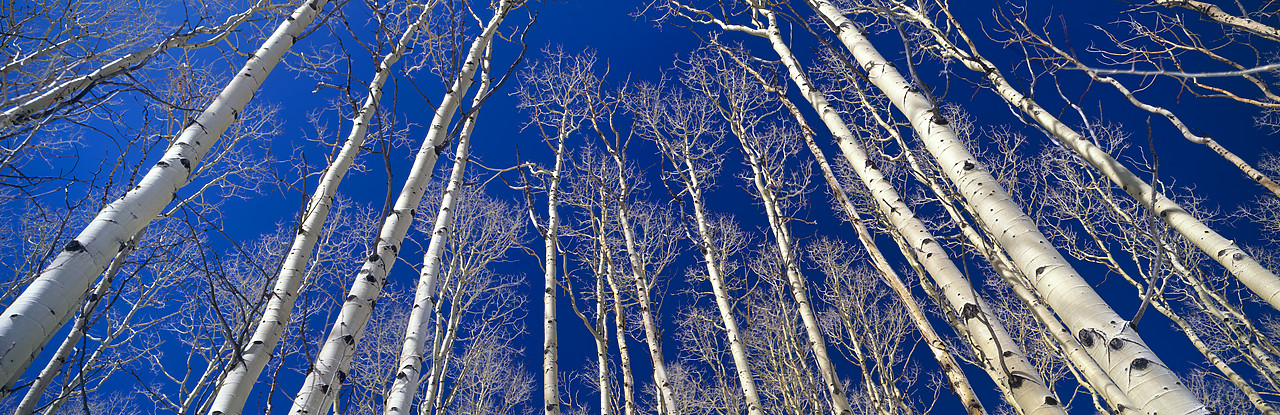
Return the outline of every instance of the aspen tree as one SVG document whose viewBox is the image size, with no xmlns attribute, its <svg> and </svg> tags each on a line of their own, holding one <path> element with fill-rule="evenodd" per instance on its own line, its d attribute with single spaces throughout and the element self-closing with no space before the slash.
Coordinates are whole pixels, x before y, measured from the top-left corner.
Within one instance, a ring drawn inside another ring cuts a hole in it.
<svg viewBox="0 0 1280 415">
<path fill-rule="evenodd" d="M 73 327 L 46 366 L 32 382 L 18 406 L 14 411 L 15 414 L 29 414 L 33 412 L 36 405 L 48 387 L 52 383 L 64 364 L 88 329 L 88 319 L 110 288 L 115 276 L 123 266 L 124 260 L 136 247 L 138 240 L 141 236 L 141 232 L 130 238 L 127 248 L 117 254 L 105 272 L 103 278 L 94 289 L 85 305 L 81 307 L 80 315 L 74 320 Z"/>
<path fill-rule="evenodd" d="M 243 363 L 231 367 L 219 386 L 211 411 L 228 415 L 240 413 L 252 390 L 253 385 L 270 358 L 283 333 L 286 324 L 290 318 L 306 268 L 327 217 L 338 186 L 354 161 L 367 135 L 367 128 L 377 110 L 385 83 L 394 73 L 391 69 L 408 48 L 419 30 L 426 27 L 432 7 L 439 2 L 434 0 L 423 6 L 418 18 L 407 27 L 392 51 L 382 58 L 369 85 L 369 93 L 352 124 L 352 128 L 339 152 L 322 176 L 307 208 L 303 213 L 299 231 L 282 266 L 271 296 L 252 338 L 241 353 Z"/>
<path fill-rule="evenodd" d="M 0 115 L 0 134 L 9 135 L 8 129 L 36 120 L 46 119 L 52 113 L 79 99 L 90 88 L 114 77 L 130 72 L 155 59 L 162 53 L 174 47 L 191 50 L 203 48 L 221 42 L 241 24 L 257 13 L 270 8 L 265 0 L 257 0 L 249 9 L 230 16 L 220 25 L 210 27 L 201 26 L 185 32 L 166 36 L 163 40 L 115 59 L 87 73 L 10 98 L 0 103 L 0 108 L 4 108 Z M 0 67 L 0 76 L 14 72 L 22 73 L 41 72 L 26 67 L 42 60 L 52 52 L 69 47 L 68 43 L 86 36 L 82 33 L 71 37 L 66 40 L 23 56 Z M 78 19 L 64 17 L 68 21 L 75 21 L 77 26 L 86 24 Z M 192 42 L 195 38 L 204 35 L 212 35 L 208 39 Z"/>
<path fill-rule="evenodd" d="M 763 409 L 750 366 L 750 361 L 723 274 L 728 257 L 715 240 L 706 205 L 704 193 L 711 183 L 723 160 L 717 156 L 721 139 L 715 137 L 710 117 L 712 113 L 709 101 L 698 97 L 660 96 L 661 90 L 651 90 L 636 94 L 648 98 L 634 105 L 637 116 L 647 128 L 641 135 L 657 143 L 660 150 L 673 167 L 669 175 L 674 176 L 683 188 L 679 193 L 687 193 L 693 209 L 698 239 L 694 241 L 701 254 L 729 345 L 740 386 L 749 414 L 763 414 Z M 689 62 L 696 66 L 702 62 Z"/>
<path fill-rule="evenodd" d="M 469 158 L 469 146 L 478 112 L 469 114 L 458 136 L 453 166 L 444 191 L 427 250 L 424 256 L 424 262 L 404 338 L 398 370 L 384 408 L 387 415 L 410 413 L 422 374 L 421 370 L 429 322 L 428 314 L 434 312 L 436 299 L 436 285 L 441 272 L 444 251 L 448 240 L 454 236 L 453 217 Z M 479 108 L 490 87 L 489 68 L 489 48 L 481 56 L 480 82 L 471 108 Z"/>
<path fill-rule="evenodd" d="M 242 111 L 256 90 L 296 39 L 320 12 L 328 0 L 309 0 L 283 21 L 216 98 L 181 134 L 157 164 L 131 189 L 114 202 L 106 206 L 80 234 L 70 242 L 46 269 L 6 310 L 0 322 L 0 345 L 7 351 L 0 359 L 0 381 L 4 386 L 0 395 L 5 395 L 48 341 L 70 317 L 76 306 L 82 303 L 94 278 L 106 269 L 115 254 L 124 249 L 128 240 L 157 216 L 167 203 L 175 198 L 177 190 L 187 184 L 206 153 Z"/>
<path fill-rule="evenodd" d="M 502 21 L 516 5 L 516 1 L 500 0 L 494 9 L 494 14 L 472 43 L 463 64 L 437 109 L 422 146 L 416 156 L 405 184 L 379 234 L 377 246 L 358 274 L 329 333 L 293 403 L 291 414 L 313 414 L 330 405 L 341 386 L 354 351 L 372 310 L 372 306 L 386 283 L 387 275 L 394 264 L 402 241 L 412 223 L 431 174 L 432 167 L 445 147 L 449 124 L 459 107 L 464 95 L 469 91 L 483 56 Z"/>
<path fill-rule="evenodd" d="M 688 69 L 685 83 L 709 100 L 705 105 L 725 119 L 732 134 L 737 137 L 753 173 L 752 180 L 757 194 L 765 208 L 767 218 L 785 268 L 791 291 L 809 337 L 809 342 L 832 401 L 833 411 L 840 413 L 851 412 L 844 390 L 826 350 L 826 342 L 820 330 L 807 293 L 806 280 L 800 273 L 792 247 L 794 242 L 789 225 L 782 217 L 790 214 L 781 210 L 784 204 L 793 203 L 782 200 L 788 198 L 790 191 L 782 189 L 778 175 L 789 153 L 783 147 L 790 147 L 771 132 L 763 133 L 754 130 L 767 114 L 765 107 L 767 100 L 758 86 L 752 89 L 755 82 L 737 74 L 700 72 L 701 64 Z M 679 120 L 671 123 L 687 128 L 698 123 Z M 676 108 L 672 110 L 684 114 L 695 114 L 697 110 Z"/>
<path fill-rule="evenodd" d="M 530 68 L 523 76 L 521 90 L 516 93 L 521 99 L 520 107 L 531 110 L 532 123 L 556 154 L 554 169 L 539 172 L 546 177 L 543 185 L 547 195 L 547 223 L 545 228 L 539 228 L 544 240 L 543 347 L 543 396 L 546 415 L 560 414 L 559 359 L 557 303 L 559 236 L 561 194 L 560 183 L 565 172 L 566 140 L 577 130 L 588 115 L 582 95 L 599 82 L 591 72 L 594 61 L 593 55 L 566 56 L 562 50 L 549 48 L 543 51 L 548 59 Z M 532 198 L 526 193 L 532 210 Z"/>
<path fill-rule="evenodd" d="M 604 145 L 612 166 L 614 187 L 608 190 L 612 205 L 616 210 L 617 225 L 622 237 L 638 304 L 647 347 L 653 366 L 653 377 L 658 393 L 660 414 L 676 415 L 681 413 L 672 385 L 668 378 L 667 365 L 662 349 L 662 342 L 657 321 L 654 315 L 651 287 L 663 267 L 672 260 L 669 250 L 674 240 L 660 234 L 664 225 L 655 217 L 657 208 L 652 206 L 641 207 L 642 212 L 636 212 L 637 205 L 631 199 L 634 186 L 630 180 L 637 180 L 629 173 L 625 153 L 629 138 L 613 127 L 613 118 L 622 102 L 615 98 L 607 96 L 598 90 L 588 91 L 587 100 L 593 116 L 588 118 L 596 135 Z M 625 320 L 619 319 L 618 325 L 622 326 Z M 668 251 L 656 253 L 651 250 Z"/>
<path fill-rule="evenodd" d="M 1205 413 L 1205 407 L 1156 356 L 1124 318 L 1120 317 L 1065 260 L 1030 219 L 956 137 L 936 105 L 907 80 L 876 51 L 859 28 L 826 0 L 808 0 L 809 5 L 818 12 L 864 70 L 869 81 L 882 91 L 910 121 L 921 141 L 952 183 L 979 214 L 978 219 L 988 227 L 1019 269 L 1031 279 L 1036 289 L 1059 314 L 1099 363 L 1141 410 L 1165 413 Z"/>
<path fill-rule="evenodd" d="M 967 44 L 967 51 L 952 43 L 934 23 L 913 9 L 905 9 L 912 12 L 910 16 L 929 30 L 937 44 L 942 47 L 945 55 L 956 59 L 972 70 L 982 73 L 1001 97 L 1025 113 L 1145 207 L 1155 213 L 1175 230 L 1221 264 L 1257 295 L 1274 308 L 1280 309 L 1280 278 L 1264 267 L 1230 240 L 1220 235 L 1177 203 L 1147 183 L 1110 155 L 1061 121 L 1030 98 L 1023 95 L 1013 87 L 995 65 L 978 54 L 975 47 L 955 21 L 948 16 L 948 22 Z"/>
<path fill-rule="evenodd" d="M 934 329 L 915 297 L 878 247 L 872 235 L 835 174 L 823 151 L 817 144 L 814 131 L 808 124 L 800 110 L 785 93 L 781 86 L 770 83 L 756 70 L 747 65 L 739 54 L 722 46 L 720 50 L 753 76 L 766 90 L 776 95 L 778 100 L 787 110 L 799 127 L 807 148 L 814 157 L 831 193 L 853 228 L 860 244 L 867 253 L 877 271 L 904 306 L 930 351 L 938 362 L 953 391 L 961 401 L 966 411 L 972 415 L 985 414 L 985 410 L 947 344 Z"/>
<path fill-rule="evenodd" d="M 1011 340 L 1001 325 L 991 315 L 990 309 L 971 287 L 938 243 L 888 181 L 884 179 L 875 162 L 871 160 L 821 92 L 815 89 L 782 39 L 776 24 L 776 16 L 772 11 L 753 6 L 753 11 L 764 17 L 764 21 L 756 20 L 757 28 L 737 25 L 718 20 L 711 22 L 730 31 L 740 32 L 767 39 L 786 67 L 790 77 L 836 137 L 846 158 L 875 196 L 877 206 L 910 243 L 913 254 L 921 257 L 921 262 L 929 265 L 930 274 L 945 291 L 944 298 L 960 311 L 965 325 L 972 331 L 969 337 L 984 359 L 984 366 L 1010 398 L 1011 402 L 1027 413 L 1061 413 L 1062 409 L 1057 400 L 1026 361 L 1025 356 Z M 757 156 L 748 151 L 748 157 Z"/>
<path fill-rule="evenodd" d="M 606 245 L 604 251 L 605 274 L 613 298 L 612 305 L 615 318 L 615 337 L 619 350 L 619 360 L 622 373 L 622 383 L 623 415 L 634 415 L 640 413 L 635 397 L 635 383 L 634 376 L 630 361 L 630 356 L 626 330 L 627 315 L 624 309 L 622 290 L 620 283 L 621 276 L 615 269 L 615 260 L 613 256 L 613 249 L 611 245 Z M 600 197 L 603 206 L 607 206 L 610 201 L 607 193 L 602 189 Z"/>
<path fill-rule="evenodd" d="M 1196 0 L 1154 0 L 1156 4 L 1170 8 L 1179 7 L 1194 11 L 1201 14 L 1205 17 L 1226 25 L 1250 32 L 1276 42 L 1280 42 L 1280 30 L 1244 16 L 1239 16 L 1228 13 L 1215 4 Z"/>
<path fill-rule="evenodd" d="M 1085 351 L 1074 337 L 1066 330 L 1038 296 L 1031 292 L 1024 277 L 1014 269 L 1004 252 L 986 241 L 993 239 L 988 233 L 981 234 L 966 218 L 977 216 L 968 205 L 957 206 L 952 201 L 956 199 L 954 194 L 944 189 L 932 175 L 926 173 L 926 168 L 911 151 L 901 153 L 911 173 L 930 188 L 949 216 L 975 250 L 986 258 L 995 272 L 1009 284 L 1016 295 L 1044 327 L 1044 331 L 1054 338 L 1064 355 L 1083 376 L 1082 380 L 1086 385 L 1103 394 L 1112 408 L 1135 407 L 1129 399 Z M 862 106 L 875 125 L 887 133 L 900 148 L 909 148 L 891 119 L 871 102 L 866 89 L 854 80 L 858 76 L 849 72 L 853 69 L 840 64 L 838 76 L 847 82 L 841 89 L 852 92 L 856 97 L 853 101 Z M 821 151 L 811 144 L 816 155 Z M 911 261 L 914 255 L 904 252 Z M 929 171 L 936 171 L 937 167 L 929 167 Z"/>
</svg>

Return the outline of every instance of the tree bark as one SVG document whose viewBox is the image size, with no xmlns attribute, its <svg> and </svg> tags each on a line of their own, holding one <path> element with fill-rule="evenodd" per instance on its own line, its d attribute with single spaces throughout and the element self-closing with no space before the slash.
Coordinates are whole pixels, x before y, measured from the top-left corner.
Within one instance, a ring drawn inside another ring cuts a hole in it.
<svg viewBox="0 0 1280 415">
<path fill-rule="evenodd" d="M 358 155 L 367 135 L 367 128 L 378 107 L 384 85 L 392 75 L 391 68 L 401 57 L 418 31 L 427 26 L 434 0 L 424 8 L 416 21 L 408 27 L 393 50 L 382 59 L 369 86 L 369 92 L 357 116 L 352 122 L 352 128 L 342 148 L 323 174 L 303 215 L 299 230 L 283 263 L 270 299 L 249 343 L 242 350 L 242 364 L 233 364 L 219 386 L 210 413 L 231 415 L 239 414 L 252 391 L 255 382 L 271 358 L 288 322 L 310 259 L 328 216 L 338 186 Z"/>
<path fill-rule="evenodd" d="M 207 152 L 237 117 L 283 55 L 320 12 L 328 0 L 309 0 L 284 20 L 207 108 L 180 135 L 158 163 L 148 171 L 135 187 L 104 208 L 85 229 L 70 242 L 45 270 L 6 310 L 0 321 L 0 374 L 0 396 L 7 395 L 30 363 L 50 339 L 71 316 L 74 309 L 83 302 L 94 277 L 102 273 L 116 254 L 124 249 L 130 237 L 154 220 L 168 202 L 175 198 L 177 190 L 190 182 L 192 173 Z"/>
<path fill-rule="evenodd" d="M 513 8 L 514 2 L 501 0 L 494 15 L 472 43 L 459 73 L 436 110 L 426 138 L 415 159 L 400 195 L 380 232 L 377 246 L 357 275 L 325 342 L 293 403 L 290 414 L 314 414 L 329 406 L 342 384 L 358 341 L 371 314 L 373 305 L 386 283 L 387 274 L 394 264 L 402 241 L 412 223 L 436 161 L 444 147 L 449 125 L 463 97 L 469 90 L 486 49 L 506 14 Z"/>
<path fill-rule="evenodd" d="M 870 82 L 877 86 L 908 119 L 929 152 L 937 161 L 946 175 L 979 215 L 979 219 L 997 236 L 997 243 L 1010 254 L 1016 266 L 1031 279 L 1036 289 L 1072 329 L 1110 376 L 1143 411 L 1165 413 L 1207 413 L 1206 408 L 1156 356 L 1127 321 L 1118 315 L 1066 261 L 1022 210 L 958 139 L 936 107 L 879 54 L 858 28 L 827 0 L 806 0 L 821 15 L 866 73 Z"/>
</svg>

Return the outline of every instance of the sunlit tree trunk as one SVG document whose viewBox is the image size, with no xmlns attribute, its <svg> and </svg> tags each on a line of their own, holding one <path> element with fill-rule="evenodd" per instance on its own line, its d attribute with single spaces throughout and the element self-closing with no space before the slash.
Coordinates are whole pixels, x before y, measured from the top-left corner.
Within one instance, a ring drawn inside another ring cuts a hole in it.
<svg viewBox="0 0 1280 415">
<path fill-rule="evenodd" d="M 394 264 L 400 245 L 413 221 L 437 158 L 444 148 L 449 126 L 463 98 L 473 84 L 473 78 L 494 35 L 502 21 L 514 6 L 513 2 L 502 0 L 495 9 L 494 15 L 472 43 L 462 66 L 436 111 L 427 135 L 415 159 L 402 191 L 380 232 L 377 246 L 357 275 L 325 342 L 295 399 L 290 412 L 296 414 L 314 414 L 327 407 L 342 385 L 355 348 L 371 313 L 373 304 L 386 284 L 386 276 Z"/>
<path fill-rule="evenodd" d="M 622 372 L 623 415 L 636 415 L 639 411 L 635 397 L 635 382 L 632 369 L 626 330 L 627 321 L 624 306 L 622 290 L 616 277 L 620 278 L 614 268 L 614 261 L 611 247 L 607 246 L 604 249 L 606 277 L 613 297 L 613 312 L 615 316 L 615 335 L 619 350 L 619 365 Z"/>
<path fill-rule="evenodd" d="M 912 12 L 913 20 L 926 26 L 947 55 L 957 58 L 967 67 L 983 74 L 1002 98 L 1021 110 L 1146 208 L 1157 215 L 1176 231 L 1222 265 L 1252 291 L 1274 308 L 1280 309 L 1280 277 L 1261 265 L 1232 241 L 1220 235 L 1177 203 L 1155 189 L 1106 152 L 1058 119 L 1030 98 L 1025 96 L 1012 86 L 995 65 L 976 53 L 976 48 L 969 42 L 967 52 L 950 42 L 928 17 Z M 960 30 L 958 25 L 953 30 Z"/>
<path fill-rule="evenodd" d="M 856 26 L 826 0 L 808 0 L 809 4 L 818 11 L 866 73 L 869 81 L 878 87 L 909 120 L 927 149 L 950 180 L 979 215 L 1020 270 L 1031 279 L 1036 289 L 1088 346 L 1091 355 L 1107 370 L 1110 376 L 1142 410 L 1163 413 L 1205 413 L 1205 407 L 1155 355 L 1126 320 L 1118 315 L 1067 262 L 1037 228 L 1035 222 L 1030 219 L 958 139 L 937 107 L 880 55 Z"/>
<path fill-rule="evenodd" d="M 205 154 L 240 114 L 257 89 L 295 40 L 320 12 L 328 0 L 309 0 L 286 19 L 253 55 L 209 106 L 183 131 L 159 162 L 132 188 L 119 199 L 106 206 L 76 238 L 64 246 L 62 251 L 46 269 L 6 310 L 0 321 L 0 349 L 6 350 L 0 360 L 0 381 L 3 385 L 0 395 L 5 395 L 48 341 L 71 316 L 74 309 L 82 303 L 94 278 L 105 270 L 115 254 L 123 250 L 131 237 L 157 217 L 166 204 L 175 198 L 177 190 L 186 185 Z"/>
<path fill-rule="evenodd" d="M 1154 0 L 1155 3 L 1167 7 L 1180 7 L 1200 13 L 1205 17 L 1226 25 L 1253 33 L 1273 41 L 1280 42 L 1280 29 L 1262 23 L 1246 17 L 1237 16 L 1226 12 L 1216 5 L 1211 3 L 1195 0 Z"/>
<path fill-rule="evenodd" d="M 835 174 L 823 151 L 817 144 L 814 131 L 808 124 L 799 108 L 776 86 L 770 83 L 736 54 L 731 51 L 723 51 L 749 72 L 770 91 L 778 95 L 779 100 L 799 126 L 807 147 L 815 159 L 833 197 L 852 225 L 860 244 L 868 254 L 876 270 L 905 307 L 910 318 L 923 337 L 927 347 L 938 362 L 952 389 L 970 415 L 986 414 L 985 410 L 947 344 L 936 331 L 910 289 L 893 268 L 875 242 L 872 235 Z"/>
<path fill-rule="evenodd" d="M 543 355 L 543 396 L 546 415 L 560 415 L 559 377 L 559 359 L 557 307 L 556 295 L 559 271 L 558 267 L 559 245 L 559 225 L 560 183 L 566 157 L 565 136 L 560 136 L 557 144 L 555 165 L 547 182 L 547 224 L 544 230 L 544 270 L 543 319 L 544 342 Z M 607 389 L 607 384 L 602 386 L 602 390 Z"/>
<path fill-rule="evenodd" d="M 424 263 L 405 334 L 397 373 L 384 408 L 386 415 L 412 413 L 413 400 L 417 393 L 422 374 L 422 364 L 431 317 L 434 312 L 437 299 L 436 287 L 441 271 L 445 247 L 449 239 L 454 237 L 453 218 L 459 191 L 463 183 L 465 168 L 469 159 L 469 146 L 478 113 L 473 111 L 466 119 L 462 131 L 459 132 L 453 167 L 444 193 L 424 259 Z M 488 63 L 488 52 L 481 59 L 481 81 L 471 108 L 478 108 L 489 88 Z"/>
<path fill-rule="evenodd" d="M 247 10 L 228 17 L 221 25 L 210 27 L 198 27 L 188 32 L 167 36 L 164 40 L 116 59 L 86 74 L 62 82 L 54 86 L 33 91 L 6 101 L 2 104 L 8 106 L 0 115 L 0 131 L 33 119 L 45 118 L 45 110 L 73 100 L 85 90 L 106 80 L 134 70 L 171 48 L 196 49 L 220 43 L 241 24 L 267 7 L 266 1 L 259 0 Z M 22 71 L 24 66 L 55 50 L 65 48 L 74 38 L 30 54 L 0 67 L 0 76 L 15 71 Z M 198 42 L 191 41 L 199 35 L 214 35 Z"/>
<path fill-rule="evenodd" d="M 329 212 L 337 187 L 353 163 L 365 140 L 368 126 L 376 111 L 386 82 L 394 73 L 391 68 L 405 52 L 419 30 L 427 25 L 433 1 L 424 7 L 417 20 L 408 27 L 393 50 L 384 57 L 369 85 L 369 93 L 352 124 L 352 128 L 342 148 L 323 174 L 306 210 L 288 255 L 285 259 L 264 313 L 250 341 L 241 353 L 243 361 L 232 366 L 218 388 L 211 412 L 229 415 L 240 413 L 259 375 L 270 359 L 292 314 L 292 309 L 307 267 Z"/>
<path fill-rule="evenodd" d="M 28 387 L 28 391 L 14 411 L 15 414 L 31 414 L 49 386 L 56 378 L 69 357 L 89 328 L 89 322 L 94 310 L 110 289 L 115 276 L 123 266 L 125 258 L 131 253 L 141 235 L 141 231 L 132 238 L 125 249 L 118 253 L 106 271 L 102 279 L 89 296 L 89 301 L 82 307 L 80 316 L 75 319 L 71 332 L 67 335 L 46 366 Z"/>
<path fill-rule="evenodd" d="M 981 355 L 988 371 L 1020 410 L 1026 413 L 1063 413 L 1060 404 L 1027 362 L 1025 356 L 1012 341 L 986 305 L 951 261 L 945 252 L 879 171 L 875 163 L 871 160 L 821 92 L 815 89 L 785 43 L 776 25 L 776 15 L 771 10 L 755 8 L 768 23 L 760 22 L 761 28 L 725 25 L 728 29 L 766 38 L 782 60 L 793 82 L 837 138 L 838 143 L 851 165 L 872 192 L 878 207 L 910 244 L 914 254 L 925 263 L 943 291 L 945 299 L 961 312 L 962 323 L 969 328 L 969 337 Z"/>
<path fill-rule="evenodd" d="M 695 145 L 697 140 L 708 140 L 710 123 L 704 118 L 711 115 L 704 106 L 687 102 L 683 103 L 671 103 L 666 111 L 654 108 L 647 108 L 653 112 L 640 117 L 648 122 L 652 137 L 672 164 L 673 172 L 689 195 L 698 232 L 696 243 L 700 252 L 725 331 L 738 380 L 749 414 L 764 414 L 750 364 L 750 359 L 735 314 L 733 302 L 722 274 L 727 259 L 714 239 L 704 196 L 705 189 L 704 182 L 715 174 L 722 161 L 715 153 L 720 150 L 713 145 Z M 664 131 L 658 124 L 665 114 L 675 119 L 661 123 L 669 126 L 677 131 Z M 665 99 L 658 98 L 652 104 L 658 105 Z M 702 111 L 696 111 L 700 107 L 704 107 Z"/>
</svg>

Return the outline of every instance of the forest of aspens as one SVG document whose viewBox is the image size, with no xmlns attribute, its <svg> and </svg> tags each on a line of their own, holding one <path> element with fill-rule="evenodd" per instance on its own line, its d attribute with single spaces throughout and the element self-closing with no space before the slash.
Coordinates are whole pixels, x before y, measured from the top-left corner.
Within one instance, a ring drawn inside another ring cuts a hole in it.
<svg viewBox="0 0 1280 415">
<path fill-rule="evenodd" d="M 0 412 L 24 414 L 653 414 L 1280 414 L 1280 2 L 1259 0 L 184 0 L 0 0 L 0 381 Z"/>
</svg>

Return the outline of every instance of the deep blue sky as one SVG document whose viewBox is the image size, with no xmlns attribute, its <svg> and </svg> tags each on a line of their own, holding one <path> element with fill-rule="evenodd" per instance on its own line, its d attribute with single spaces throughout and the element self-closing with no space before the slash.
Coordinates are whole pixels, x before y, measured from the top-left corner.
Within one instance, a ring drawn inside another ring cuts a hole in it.
<svg viewBox="0 0 1280 415">
<path fill-rule="evenodd" d="M 522 24 L 529 9 L 539 16 L 527 39 L 527 60 L 540 60 L 542 47 L 559 46 L 570 53 L 594 49 L 601 66 L 610 68 L 609 81 L 616 84 L 626 79 L 657 81 L 677 57 L 698 47 L 697 36 L 682 28 L 657 26 L 645 16 L 631 15 L 645 5 L 635 2 L 601 0 L 534 1 L 508 20 Z M 1207 149 L 1181 138 L 1164 120 L 1151 116 L 1122 101 L 1110 87 L 1085 83 L 1083 75 L 1066 75 L 1063 88 L 1074 98 L 1088 89 L 1080 103 L 1090 115 L 1121 122 L 1132 135 L 1134 147 L 1145 148 L 1148 117 L 1161 165 L 1162 180 L 1190 189 L 1226 214 L 1261 194 L 1260 189 Z M 1274 135 L 1253 126 L 1254 108 L 1223 100 L 1208 100 L 1177 92 L 1168 81 L 1160 81 L 1143 97 L 1177 111 L 1192 128 L 1203 131 L 1251 162 L 1264 150 L 1275 150 Z M 509 96 L 518 80 L 513 79 L 484 106 L 473 142 L 474 159 L 494 168 L 515 165 L 514 148 L 527 160 L 548 163 L 551 155 L 535 131 L 521 131 L 529 116 L 516 108 L 516 98 Z M 317 79 L 280 65 L 258 95 L 259 101 L 283 105 L 281 132 L 273 144 L 278 151 L 304 146 L 314 168 L 324 153 L 301 140 L 316 134 L 307 123 L 307 113 L 320 101 L 335 96 L 331 89 L 313 93 Z M 1059 35 L 1065 29 L 1077 51 L 1106 41 L 1098 29 L 1124 31 L 1115 21 L 1126 4 L 1116 1 L 1087 1 L 1055 6 L 1035 4 L 1030 14 Z M 224 213 L 227 236 L 239 239 L 253 238 L 281 223 L 292 223 L 303 200 L 298 191 L 274 191 L 247 203 L 228 205 Z M 961 104 L 984 126 L 1019 124 L 1007 106 L 989 91 L 977 91 L 960 79 L 945 80 L 936 61 L 922 63 L 920 74 L 947 101 Z M 410 147 L 396 150 L 392 190 L 397 193 L 432 112 L 415 89 L 403 78 L 395 83 L 397 103 L 384 102 L 383 107 L 404 121 L 418 124 L 409 131 Z M 525 273 L 529 296 L 525 358 L 530 370 L 538 373 L 541 343 L 541 278 L 535 258 L 513 251 L 516 261 L 504 265 L 503 273 Z M 711 209 L 736 213 L 746 229 L 761 229 L 758 241 L 766 241 L 760 209 L 737 188 L 742 184 L 734 176 L 744 168 L 733 153 L 719 181 L 721 190 L 711 202 Z M 561 369 L 580 370 L 595 348 L 566 303 L 561 301 Z M 369 172 L 350 174 L 338 192 L 379 207 L 387 184 L 379 159 L 365 156 Z M 814 196 L 807 214 L 818 226 L 796 225 L 801 238 L 818 233 L 853 240 L 847 226 L 835 222 L 822 196 Z M 1189 354 L 1185 339 L 1145 327 L 1143 333 L 1165 360 L 1200 359 Z M 954 2 L 954 9 L 971 35 L 977 37 L 989 23 L 991 2 Z M 991 42 L 980 44 L 988 59 L 1003 66 L 1007 77 L 1026 70 L 1020 53 Z M 1137 308 L 1131 286 L 1109 285 L 1100 289 L 1122 316 Z M 657 158 L 648 142 L 636 139 L 631 158 L 656 180 Z M 895 32 L 872 35 L 881 52 L 892 59 L 901 57 L 901 41 Z M 1219 223 L 1216 227 L 1224 234 L 1242 241 L 1256 240 L 1254 226 L 1246 223 Z M 785 28 L 806 64 L 813 61 L 810 35 Z M 420 72 L 420 93 L 437 102 L 443 89 L 427 72 Z M 990 408 L 998 401 L 981 370 L 968 371 Z M 1062 107 L 1046 79 L 1035 90 L 1045 107 L 1055 112 Z M 397 286 L 412 286 L 417 271 L 402 261 L 392 273 Z M 495 69 L 509 64 L 518 47 L 501 42 L 494 57 Z M 350 73 L 367 82 L 374 62 L 366 57 L 355 59 Z M 648 364 L 642 344 L 632 342 L 633 360 L 641 380 Z M 736 37 L 765 59 L 775 58 L 762 39 Z M 351 126 L 328 114 L 328 136 L 345 136 Z M 325 28 L 298 44 L 301 49 L 330 38 Z M 823 127 L 810 117 L 832 159 L 836 154 Z M 1154 328 L 1168 326 L 1167 319 L 1150 312 L 1144 323 Z M 85 148 L 86 157 L 113 156 L 93 142 Z M 684 267 L 698 265 L 690 254 L 668 272 L 682 274 Z M 673 299 L 660 317 L 671 319 L 684 299 Z M 935 365 L 926 353 L 912 356 L 926 369 Z M 519 194 L 494 186 L 493 191 L 508 199 L 519 200 Z M 1028 131 L 1033 146 L 1044 145 L 1044 137 Z M 954 408 L 954 399 L 945 395 L 938 408 Z M 1074 112 L 1059 115 L 1070 124 L 1079 124 Z M 957 66 L 958 77 L 973 80 L 975 75 Z M 358 4 L 351 4 L 348 16 L 359 21 Z M 527 240 L 541 256 L 540 244 L 532 233 Z M 404 252 L 401 257 L 415 263 L 421 254 Z M 668 358 L 674 360 L 675 344 L 667 343 Z M 218 62 L 212 69 L 231 71 L 226 63 Z M 574 391 L 580 400 L 592 402 L 582 391 Z M 939 332 L 951 333 L 946 325 L 938 321 Z M 654 181 L 649 192 L 663 192 Z M 314 176 L 305 187 L 308 192 L 314 187 Z M 534 394 L 535 408 L 540 407 L 540 395 Z M 412 236 L 425 245 L 426 236 Z M 894 245 L 885 239 L 886 252 Z M 435 210 L 425 204 L 419 211 Z"/>
</svg>

